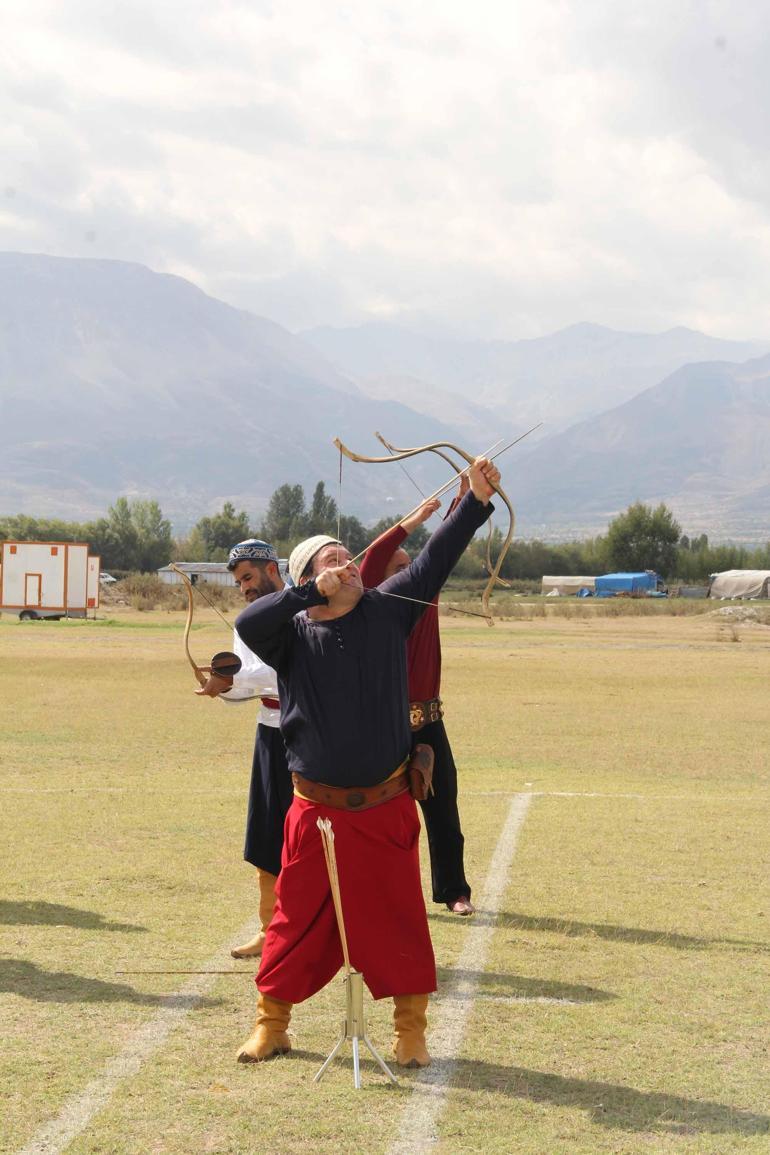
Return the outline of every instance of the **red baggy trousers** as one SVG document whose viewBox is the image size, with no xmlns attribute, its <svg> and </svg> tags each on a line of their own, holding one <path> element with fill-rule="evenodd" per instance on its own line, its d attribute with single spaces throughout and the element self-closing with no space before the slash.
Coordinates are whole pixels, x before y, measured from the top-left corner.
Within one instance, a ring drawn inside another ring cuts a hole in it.
<svg viewBox="0 0 770 1155">
<path fill-rule="evenodd" d="M 388 802 L 362 812 L 332 809 L 295 796 L 286 818 L 282 866 L 276 887 L 276 908 L 267 932 L 256 982 L 260 993 L 295 1004 L 315 994 L 332 979 L 344 962 L 317 817 L 330 818 L 333 828 L 343 913 L 351 965 L 361 972 L 374 999 L 395 995 L 425 993 L 436 990 L 435 962 L 420 879 L 418 845 L 420 825 L 414 801 L 407 791 Z"/>
</svg>

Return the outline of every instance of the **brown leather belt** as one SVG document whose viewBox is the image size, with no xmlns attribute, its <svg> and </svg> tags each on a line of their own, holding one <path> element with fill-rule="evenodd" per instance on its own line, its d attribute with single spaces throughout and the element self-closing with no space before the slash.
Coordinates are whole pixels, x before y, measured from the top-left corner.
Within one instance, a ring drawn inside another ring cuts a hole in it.
<svg viewBox="0 0 770 1155">
<path fill-rule="evenodd" d="M 442 702 L 440 698 L 435 698 L 425 702 L 417 701 L 409 703 L 410 725 L 412 731 L 418 730 L 429 723 L 440 720 L 443 716 Z"/>
<path fill-rule="evenodd" d="M 280 703 L 278 699 L 269 697 L 261 696 L 260 701 L 265 707 L 270 709 L 277 710 L 280 708 Z"/>
<path fill-rule="evenodd" d="M 384 803 L 408 790 L 409 782 L 405 764 L 401 772 L 374 786 L 366 787 L 336 787 L 312 781 L 292 771 L 292 778 L 295 789 L 301 796 L 317 804 L 337 809 L 362 811 Z"/>
</svg>

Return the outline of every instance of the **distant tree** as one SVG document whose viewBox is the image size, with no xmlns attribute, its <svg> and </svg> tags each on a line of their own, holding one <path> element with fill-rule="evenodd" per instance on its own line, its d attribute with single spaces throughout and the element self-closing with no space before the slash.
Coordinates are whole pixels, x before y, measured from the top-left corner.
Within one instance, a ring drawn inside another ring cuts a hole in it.
<svg viewBox="0 0 770 1155">
<path fill-rule="evenodd" d="M 84 535 L 85 528 L 81 523 L 64 521 L 59 519 L 37 518 L 22 514 L 0 518 L 0 540 L 37 541 L 89 541 Z"/>
<path fill-rule="evenodd" d="M 304 491 L 301 485 L 283 484 L 272 495 L 260 531 L 262 537 L 273 544 L 287 542 L 293 539 L 300 540 L 303 536 L 306 523 L 305 498 Z"/>
<path fill-rule="evenodd" d="M 170 522 L 163 517 L 159 504 L 153 500 L 138 500 L 130 502 L 126 497 L 120 497 L 109 510 L 107 518 L 102 518 L 83 527 L 93 552 L 100 555 L 103 568 L 130 570 L 152 571 L 167 563 L 171 555 L 173 546 Z"/>
<path fill-rule="evenodd" d="M 438 519 L 434 517 L 428 523 L 418 526 L 409 536 L 404 546 L 413 558 L 426 543 L 433 529 L 438 527 Z M 366 530 L 369 535 L 369 541 L 373 541 L 399 521 L 403 515 L 396 514 L 380 520 Z"/>
<path fill-rule="evenodd" d="M 134 570 L 138 569 L 138 536 L 131 522 L 127 499 L 119 498 L 115 506 L 111 507 L 108 517 L 102 517 L 87 524 L 85 528 L 92 551 L 100 556 L 102 568 L 109 569 Z M 121 503 L 125 503 L 125 510 Z"/>
<path fill-rule="evenodd" d="M 634 504 L 611 522 L 606 535 L 607 558 L 610 566 L 617 570 L 654 570 L 664 576 L 673 574 L 676 568 L 677 548 L 681 533 L 681 528 L 674 518 L 673 513 L 662 503 L 655 508 L 639 502 Z"/>
<path fill-rule="evenodd" d="M 206 543 L 200 533 L 197 525 L 190 530 L 188 535 L 175 539 L 172 546 L 171 561 L 204 561 L 209 560 Z"/>
<path fill-rule="evenodd" d="M 153 571 L 169 562 L 172 546 L 171 522 L 164 518 L 158 502 L 153 500 L 131 502 L 131 518 L 137 532 L 139 569 L 146 572 Z"/>
<path fill-rule="evenodd" d="M 342 542 L 354 556 L 361 552 L 373 539 L 371 532 L 354 516 L 345 515 L 340 518 L 340 538 Z M 336 524 L 331 531 L 331 536 L 336 536 L 337 531 Z"/>
<path fill-rule="evenodd" d="M 272 495 L 260 531 L 263 537 L 270 542 L 282 553 L 289 553 L 294 546 L 305 537 L 323 533 L 336 537 L 338 522 L 338 509 L 335 500 L 326 493 L 324 482 L 319 482 L 315 488 L 310 508 L 306 510 L 304 490 L 301 485 L 282 485 Z M 359 552 L 372 540 L 372 533 L 355 517 L 346 515 L 339 518 L 339 530 L 341 539 L 354 555 Z"/>
<path fill-rule="evenodd" d="M 232 503 L 226 501 L 221 512 L 210 517 L 205 517 L 199 520 L 191 533 L 190 538 L 194 548 L 203 546 L 203 558 L 189 558 L 189 560 L 225 561 L 229 550 L 234 544 L 251 536 L 248 517 L 245 511 L 236 512 Z"/>
<path fill-rule="evenodd" d="M 306 516 L 304 529 L 308 536 L 325 533 L 331 535 L 336 534 L 336 528 L 338 513 L 337 504 L 333 497 L 326 493 L 324 481 L 318 481 L 314 491 L 311 505 Z"/>
<path fill-rule="evenodd" d="M 597 537 L 587 539 L 583 542 L 577 544 L 579 562 L 574 572 L 579 574 L 598 575 L 608 570 L 609 566 L 607 536 L 598 535 Z"/>
</svg>

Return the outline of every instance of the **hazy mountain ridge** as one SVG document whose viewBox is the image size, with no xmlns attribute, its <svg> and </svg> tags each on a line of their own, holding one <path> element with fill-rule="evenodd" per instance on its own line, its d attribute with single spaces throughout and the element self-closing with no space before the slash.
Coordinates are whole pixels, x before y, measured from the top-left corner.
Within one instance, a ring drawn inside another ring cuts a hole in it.
<svg viewBox="0 0 770 1155">
<path fill-rule="evenodd" d="M 608 364 L 630 364 L 625 380 L 646 377 L 653 366 L 694 347 L 744 353 L 762 343 L 723 342 L 681 329 L 658 335 L 616 334 L 599 326 L 579 325 L 533 342 L 443 343 L 409 334 L 409 348 L 442 357 L 453 365 L 454 380 L 481 369 L 482 357 L 473 362 L 468 348 L 510 360 L 512 347 L 532 365 L 532 380 L 554 381 L 553 393 L 520 390 L 518 406 L 484 407 L 484 386 L 456 389 L 403 375 L 403 357 L 388 326 L 375 326 L 381 344 L 367 348 L 366 332 L 358 331 L 358 354 L 382 370 L 361 383 L 388 399 L 369 397 L 311 346 L 277 325 L 215 300 L 184 280 L 120 262 L 0 254 L 0 511 L 80 518 L 99 515 L 119 494 L 156 497 L 180 529 L 231 500 L 254 516 L 262 512 L 273 489 L 287 481 L 310 487 L 322 479 L 336 498 L 339 460 L 330 442 L 336 434 L 361 453 L 385 454 L 372 435 L 377 428 L 398 445 L 448 439 L 475 451 L 519 433 L 544 399 L 572 389 L 574 409 L 596 397 Z M 768 536 L 766 505 L 770 494 L 770 352 L 739 364 L 722 358 L 681 366 L 628 399 L 559 432 L 523 442 L 501 460 L 505 484 L 517 507 L 520 534 L 564 537 L 603 530 L 609 518 L 634 500 L 667 501 L 681 517 L 685 530 L 760 541 Z M 372 520 L 414 506 L 418 496 L 400 469 L 344 463 L 342 511 Z M 409 463 L 409 472 L 427 493 L 447 476 L 444 464 L 419 458 Z M 377 361 L 386 337 L 392 346 L 390 363 Z"/>
<path fill-rule="evenodd" d="M 0 256 L 0 509 L 9 513 L 22 511 L 74 517 L 97 515 L 120 493 L 160 497 L 165 511 L 181 525 L 232 499 L 252 512 L 264 509 L 271 492 L 287 480 L 311 486 L 323 478 L 335 489 L 339 462 L 330 440 L 337 434 L 365 451 L 379 452 L 373 429 L 420 442 L 457 436 L 457 430 L 393 402 L 367 399 L 310 347 L 277 325 L 213 299 L 188 282 L 124 262 L 69 259 L 11 253 Z M 398 470 L 388 470 L 387 482 L 379 472 L 359 467 L 345 492 L 345 512 L 377 518 L 387 498 L 406 508 L 414 504 L 412 487 Z"/>
<path fill-rule="evenodd" d="M 658 334 L 618 332 L 599 325 L 579 323 L 547 336 L 517 341 L 471 341 L 423 336 L 387 323 L 372 323 L 354 328 L 316 328 L 302 333 L 339 371 L 354 379 L 369 396 L 378 396 L 378 377 L 410 377 L 424 384 L 424 394 L 429 397 L 433 388 L 451 391 L 493 411 L 510 426 L 525 428 L 541 420 L 546 424 L 541 436 L 549 436 L 577 421 L 617 405 L 658 382 L 687 363 L 720 360 L 740 362 L 770 351 L 770 341 L 726 341 L 680 327 Z"/>
<path fill-rule="evenodd" d="M 533 449 L 524 463 L 513 461 L 509 474 L 528 519 L 553 526 L 573 524 L 578 510 L 581 526 L 599 528 L 632 501 L 665 502 L 673 508 L 688 531 L 759 540 L 768 537 L 767 496 L 770 491 L 770 355 L 739 365 L 721 362 L 685 366 L 657 385 L 596 418 L 582 422 Z"/>
</svg>

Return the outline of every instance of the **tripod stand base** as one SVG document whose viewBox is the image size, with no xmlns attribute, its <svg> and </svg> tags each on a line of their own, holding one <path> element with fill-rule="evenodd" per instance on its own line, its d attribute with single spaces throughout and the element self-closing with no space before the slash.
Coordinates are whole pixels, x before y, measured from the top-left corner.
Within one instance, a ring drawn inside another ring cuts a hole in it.
<svg viewBox="0 0 770 1155">
<path fill-rule="evenodd" d="M 392 1082 L 397 1085 L 397 1079 L 377 1051 L 366 1034 L 363 1006 L 363 975 L 357 971 L 349 971 L 345 977 L 346 999 L 346 1017 L 344 1021 L 341 1036 L 319 1070 L 314 1077 L 314 1082 L 319 1082 L 345 1042 L 350 1039 L 352 1045 L 354 1082 L 355 1089 L 361 1089 L 360 1058 L 360 1044 L 363 1043 L 382 1070 Z"/>
</svg>

